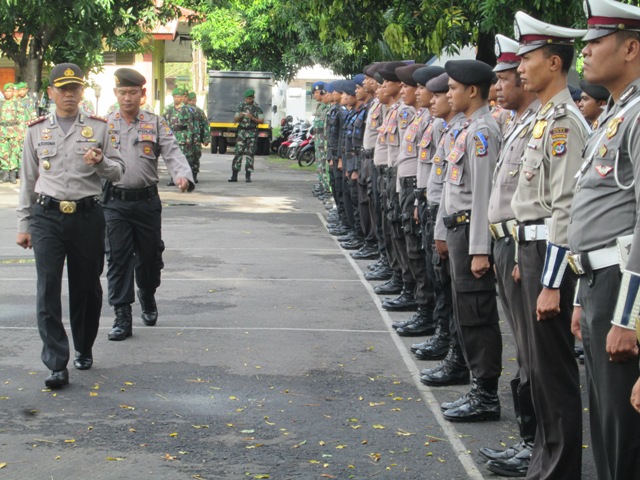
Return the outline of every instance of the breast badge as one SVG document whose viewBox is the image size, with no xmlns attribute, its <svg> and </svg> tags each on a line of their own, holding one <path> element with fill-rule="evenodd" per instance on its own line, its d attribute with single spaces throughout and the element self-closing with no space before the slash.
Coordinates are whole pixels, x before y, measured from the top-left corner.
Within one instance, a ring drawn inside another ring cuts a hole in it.
<svg viewBox="0 0 640 480">
<path fill-rule="evenodd" d="M 49 170 L 51 167 L 51 165 L 49 161 L 46 160 L 42 162 L 42 167 L 43 165 L 44 170 Z"/>
<path fill-rule="evenodd" d="M 81 135 L 86 138 L 90 138 L 93 137 L 93 131 L 92 127 L 88 126 L 84 126 L 81 131 Z"/>
<path fill-rule="evenodd" d="M 618 130 L 619 125 L 621 124 L 624 119 L 623 117 L 617 117 L 612 119 L 611 119 L 607 125 L 606 130 L 606 135 L 608 139 L 610 139 L 616 135 Z"/>
<path fill-rule="evenodd" d="M 547 124 L 547 120 L 539 120 L 534 127 L 532 134 L 533 138 L 538 139 L 542 137 L 546 128 Z"/>
<path fill-rule="evenodd" d="M 613 172 L 613 167 L 611 166 L 600 165 L 596 165 L 595 168 L 599 175 L 603 178 L 607 176 L 612 170 Z"/>
</svg>

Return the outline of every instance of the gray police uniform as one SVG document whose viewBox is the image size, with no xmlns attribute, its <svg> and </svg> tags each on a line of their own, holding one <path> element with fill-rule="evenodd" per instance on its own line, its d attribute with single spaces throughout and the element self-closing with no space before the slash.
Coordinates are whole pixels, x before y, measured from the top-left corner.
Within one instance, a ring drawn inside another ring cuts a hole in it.
<svg viewBox="0 0 640 480">
<path fill-rule="evenodd" d="M 532 403 L 529 374 L 530 369 L 528 356 L 523 354 L 527 351 L 528 340 L 521 285 L 515 282 L 512 275 L 516 262 L 516 254 L 515 241 L 511 234 L 515 221 L 515 214 L 510 204 L 517 187 L 521 160 L 530 137 L 536 114 L 540 106 L 539 100 L 535 100 L 520 117 L 507 124 L 500 154 L 493 177 L 493 187 L 489 202 L 488 215 L 490 230 L 494 240 L 493 253 L 496 269 L 498 289 L 507 320 L 513 332 L 516 343 L 516 357 L 519 368 L 518 373 L 511 382 L 515 409 L 522 438 L 528 447 L 532 446 L 535 438 L 536 424 L 535 411 Z"/>
<path fill-rule="evenodd" d="M 370 192 L 369 213 L 371 220 L 379 251 L 382 255 L 386 255 L 382 230 L 382 223 L 381 204 L 378 169 L 374 163 L 374 156 L 378 134 L 378 130 L 386 113 L 386 105 L 384 105 L 375 97 L 370 105 L 366 120 L 365 131 L 363 141 L 364 156 L 363 165 L 363 169 L 368 169 L 370 173 Z"/>
<path fill-rule="evenodd" d="M 69 287 L 69 302 L 70 324 L 75 350 L 83 355 L 90 355 L 98 330 L 102 304 L 102 290 L 100 279 L 104 263 L 105 222 L 99 199 L 102 190 L 101 179 L 118 181 L 124 172 L 124 163 L 120 154 L 110 143 L 107 122 L 96 117 L 88 117 L 80 113 L 65 134 L 55 114 L 40 118 L 29 126 L 24 146 L 18 211 L 18 233 L 31 233 L 37 274 L 37 317 L 39 333 L 43 341 L 42 361 L 52 371 L 65 370 L 69 359 L 69 343 L 62 321 L 61 291 L 63 270 L 66 258 Z M 83 157 L 87 150 L 94 146 L 102 148 L 104 153 L 103 160 L 95 166 L 86 164 Z"/>
<path fill-rule="evenodd" d="M 104 211 L 107 227 L 106 249 L 108 265 L 109 305 L 128 305 L 134 302 L 134 271 L 136 285 L 143 291 L 153 295 L 160 284 L 164 245 L 161 236 L 161 203 L 158 193 L 158 157 L 161 155 L 173 179 L 182 177 L 189 180 L 191 191 L 194 186 L 192 171 L 165 119 L 147 111 L 140 110 L 132 123 L 128 124 L 121 116 L 120 110 L 116 110 L 108 116 L 110 143 L 124 158 L 126 173 L 120 180 L 108 186 L 103 197 Z"/>
<path fill-rule="evenodd" d="M 446 240 L 449 252 L 453 291 L 453 307 L 463 352 L 467 363 L 474 377 L 479 380 L 492 382 L 491 391 L 501 373 L 502 342 L 495 293 L 495 276 L 491 267 L 481 278 L 477 278 L 470 272 L 473 255 L 491 255 L 491 239 L 486 215 L 491 188 L 491 176 L 495 166 L 500 146 L 500 130 L 487 105 L 474 112 L 461 127 L 452 149 L 446 159 L 448 163 L 446 177 L 437 221 L 447 228 Z"/>
<path fill-rule="evenodd" d="M 536 314 L 537 300 L 543 286 L 542 281 L 548 247 L 555 250 L 567 245 L 566 231 L 575 182 L 574 176 L 581 163 L 581 154 L 589 127 L 574 106 L 569 90 L 564 88 L 537 112 L 534 126 L 525 151 L 517 188 L 511 203 L 517 220 L 518 257 L 528 342 L 524 354 L 528 361 L 532 394 L 538 427 L 528 474 L 534 478 L 542 472 L 550 478 L 580 477 L 582 448 L 582 419 L 578 369 L 573 350 L 574 340 L 570 330 L 573 298 L 576 276 L 568 269 L 543 281 L 560 290 L 560 315 L 538 322 Z M 556 264 L 549 259 L 548 265 Z"/>
<path fill-rule="evenodd" d="M 599 119 L 599 126 L 587 141 L 584 160 L 572 204 L 568 235 L 571 252 L 579 256 L 573 264 L 580 274 L 577 299 L 582 308 L 581 326 L 589 394 L 589 412 L 593 449 L 599 479 L 619 479 L 634 478 L 640 470 L 640 417 L 629 402 L 630 391 L 640 374 L 636 358 L 622 363 L 610 361 L 606 349 L 606 339 L 611 327 L 612 313 L 616 306 L 622 276 L 617 243 L 618 238 L 633 235 L 636 224 L 636 189 L 632 188 L 638 177 L 634 177 L 633 159 L 640 155 L 640 136 L 638 132 L 638 119 L 640 115 L 640 78 L 628 86 L 616 104 L 611 101 Z"/>
</svg>

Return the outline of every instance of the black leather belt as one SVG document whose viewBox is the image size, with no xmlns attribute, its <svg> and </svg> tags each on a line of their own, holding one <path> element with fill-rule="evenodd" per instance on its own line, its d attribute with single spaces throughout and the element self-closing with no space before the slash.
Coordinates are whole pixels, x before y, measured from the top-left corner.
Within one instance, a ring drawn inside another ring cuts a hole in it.
<svg viewBox="0 0 640 480">
<path fill-rule="evenodd" d="M 377 166 L 378 171 L 380 175 L 385 175 L 388 169 L 388 166 L 384 165 L 381 165 Z"/>
<path fill-rule="evenodd" d="M 364 149 L 363 152 L 366 159 L 372 159 L 374 154 L 374 149 Z"/>
<path fill-rule="evenodd" d="M 146 200 L 150 199 L 154 197 L 158 194 L 158 190 L 157 185 L 151 185 L 151 186 L 139 189 L 128 189 L 116 187 L 113 187 L 111 191 L 113 198 L 115 198 L 126 201 L 135 201 Z"/>
<path fill-rule="evenodd" d="M 47 209 L 59 211 L 64 214 L 73 214 L 77 212 L 90 210 L 96 207 L 100 204 L 98 196 L 91 196 L 83 198 L 79 200 L 70 201 L 64 200 L 59 200 L 49 196 L 41 194 L 38 194 L 37 201 L 38 204 Z"/>
<path fill-rule="evenodd" d="M 407 177 L 404 177 L 400 179 L 400 183 L 401 187 L 407 189 L 411 188 L 412 189 L 416 188 L 417 184 L 417 180 L 416 176 L 411 176 Z"/>
<path fill-rule="evenodd" d="M 464 210 L 466 211 L 461 211 L 448 216 L 443 217 L 443 222 L 446 228 L 451 229 L 461 225 L 470 224 L 470 214 L 471 214 L 470 210 Z"/>
</svg>

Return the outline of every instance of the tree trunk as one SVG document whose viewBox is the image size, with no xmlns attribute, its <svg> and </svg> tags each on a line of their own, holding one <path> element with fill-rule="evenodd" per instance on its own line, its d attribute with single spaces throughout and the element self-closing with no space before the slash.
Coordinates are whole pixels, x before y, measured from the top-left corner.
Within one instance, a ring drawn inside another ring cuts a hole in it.
<svg viewBox="0 0 640 480">
<path fill-rule="evenodd" d="M 491 33 L 486 33 L 480 32 L 478 36 L 477 53 L 476 59 L 484 62 L 494 67 L 496 63 L 495 48 L 495 35 Z"/>
<path fill-rule="evenodd" d="M 41 77 L 43 65 L 43 62 L 41 58 L 28 58 L 24 67 L 21 64 L 21 70 L 23 81 L 26 81 L 29 87 L 29 92 L 39 92 L 41 85 Z"/>
</svg>

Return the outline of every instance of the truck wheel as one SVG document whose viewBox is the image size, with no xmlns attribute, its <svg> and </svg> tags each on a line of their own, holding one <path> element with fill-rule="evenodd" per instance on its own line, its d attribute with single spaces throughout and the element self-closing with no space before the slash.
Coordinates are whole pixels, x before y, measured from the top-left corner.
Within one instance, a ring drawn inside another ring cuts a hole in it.
<svg viewBox="0 0 640 480">
<path fill-rule="evenodd" d="M 211 139 L 211 152 L 212 154 L 216 154 L 218 149 L 218 141 L 219 137 L 216 136 L 212 136 Z"/>
<path fill-rule="evenodd" d="M 220 137 L 218 144 L 218 152 L 221 154 L 225 154 L 227 150 L 227 143 L 226 138 L 222 137 Z"/>
</svg>

